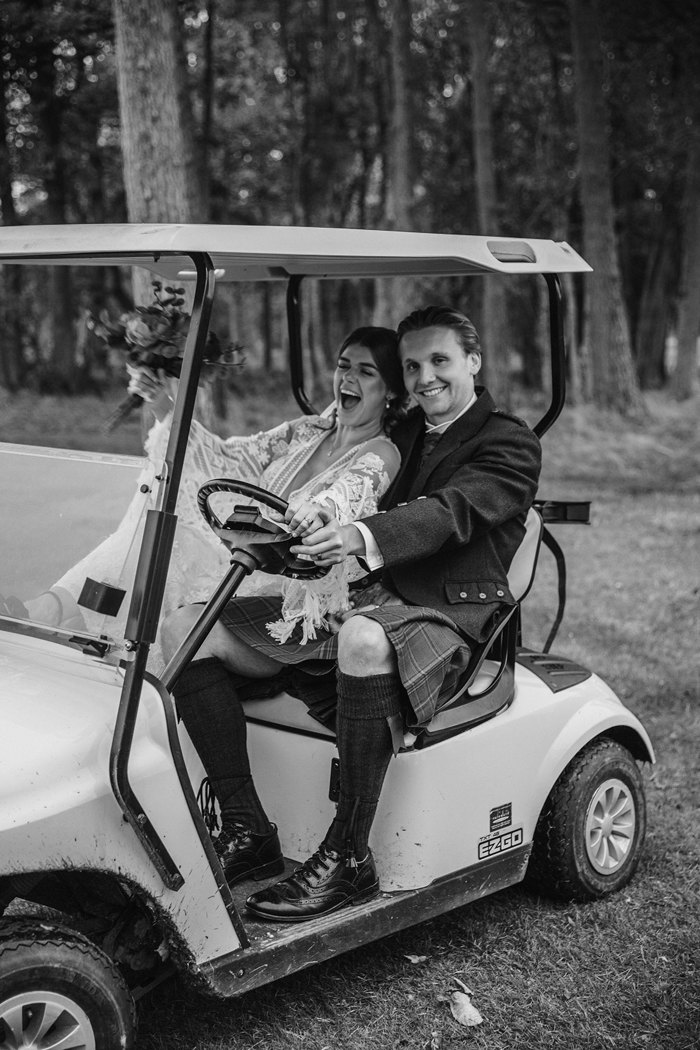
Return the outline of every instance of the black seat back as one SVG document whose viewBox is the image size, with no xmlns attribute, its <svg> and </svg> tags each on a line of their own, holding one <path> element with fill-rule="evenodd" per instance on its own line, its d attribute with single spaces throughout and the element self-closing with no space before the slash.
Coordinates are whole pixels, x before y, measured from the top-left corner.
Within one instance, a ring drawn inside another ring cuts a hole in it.
<svg viewBox="0 0 700 1050">
<path fill-rule="evenodd" d="M 486 640 L 473 651 L 465 676 L 457 692 L 434 716 L 415 739 L 415 746 L 421 748 L 456 734 L 491 717 L 511 703 L 514 695 L 515 652 L 518 641 L 521 603 L 528 593 L 534 580 L 543 531 L 542 516 L 532 507 L 527 515 L 524 536 L 513 558 L 508 573 L 509 588 L 516 602 L 495 624 Z"/>
</svg>

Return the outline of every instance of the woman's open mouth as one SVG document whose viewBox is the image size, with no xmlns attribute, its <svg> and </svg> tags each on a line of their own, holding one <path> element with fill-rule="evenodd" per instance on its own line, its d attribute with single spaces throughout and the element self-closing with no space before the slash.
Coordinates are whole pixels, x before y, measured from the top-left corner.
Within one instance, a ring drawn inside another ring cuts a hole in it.
<svg viewBox="0 0 700 1050">
<path fill-rule="evenodd" d="M 343 409 L 351 409 L 360 403 L 361 399 L 360 395 L 347 391 L 341 390 L 339 393 L 340 403 Z"/>
</svg>

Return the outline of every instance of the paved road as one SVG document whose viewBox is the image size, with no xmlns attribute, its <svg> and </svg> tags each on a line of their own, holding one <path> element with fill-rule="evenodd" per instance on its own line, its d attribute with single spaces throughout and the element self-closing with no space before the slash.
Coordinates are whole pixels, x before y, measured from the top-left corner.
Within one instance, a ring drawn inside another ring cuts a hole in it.
<svg viewBox="0 0 700 1050">
<path fill-rule="evenodd" d="M 23 455 L 0 445 L 0 592 L 26 598 L 44 590 L 72 565 L 115 529 L 135 491 L 136 483 L 143 461 L 136 457 L 112 457 L 70 452 L 57 457 L 52 449 Z"/>
</svg>

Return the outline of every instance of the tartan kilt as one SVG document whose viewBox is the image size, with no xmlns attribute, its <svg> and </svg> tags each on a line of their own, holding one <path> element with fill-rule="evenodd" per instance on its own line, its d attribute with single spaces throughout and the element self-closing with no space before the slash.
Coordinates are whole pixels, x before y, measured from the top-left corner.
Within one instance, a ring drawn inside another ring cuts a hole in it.
<svg viewBox="0 0 700 1050">
<path fill-rule="evenodd" d="M 354 606 L 366 617 L 374 620 L 382 626 L 396 654 L 399 674 L 408 701 L 405 722 L 408 729 L 425 725 L 456 690 L 468 665 L 471 653 L 469 641 L 449 618 L 434 609 L 402 604 L 388 604 L 363 610 L 361 596 Z M 282 665 L 279 675 L 252 686 L 249 696 L 271 695 L 283 689 L 305 702 L 311 714 L 326 725 L 334 726 L 336 698 L 337 635 L 319 629 L 316 639 L 300 644 L 301 627 L 297 626 L 289 641 L 280 644 L 270 637 L 265 625 L 281 618 L 282 597 L 251 596 L 233 599 L 222 612 L 221 621 L 238 639 Z M 242 688 L 242 699 L 249 692 Z"/>
</svg>

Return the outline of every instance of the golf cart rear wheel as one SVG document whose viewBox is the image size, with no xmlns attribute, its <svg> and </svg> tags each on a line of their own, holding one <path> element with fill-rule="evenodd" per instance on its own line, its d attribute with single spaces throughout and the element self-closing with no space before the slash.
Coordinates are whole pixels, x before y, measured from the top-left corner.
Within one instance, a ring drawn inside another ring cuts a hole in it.
<svg viewBox="0 0 700 1050">
<path fill-rule="evenodd" d="M 22 920 L 13 930 L 14 923 L 3 924 L 0 939 L 0 1050 L 14 1050 L 18 1047 L 34 1050 L 72 1046 L 92 1050 L 128 1050 L 134 1045 L 135 1013 L 133 1002 L 121 974 L 107 956 L 87 939 L 63 928 L 37 922 L 34 927 Z"/>
<path fill-rule="evenodd" d="M 563 772 L 551 792 L 537 824 L 527 880 L 543 893 L 569 900 L 593 900 L 618 890 L 629 882 L 638 865 L 646 829 L 646 804 L 642 776 L 633 757 L 626 748 L 612 740 L 605 738 L 595 741 L 577 755 Z"/>
</svg>

